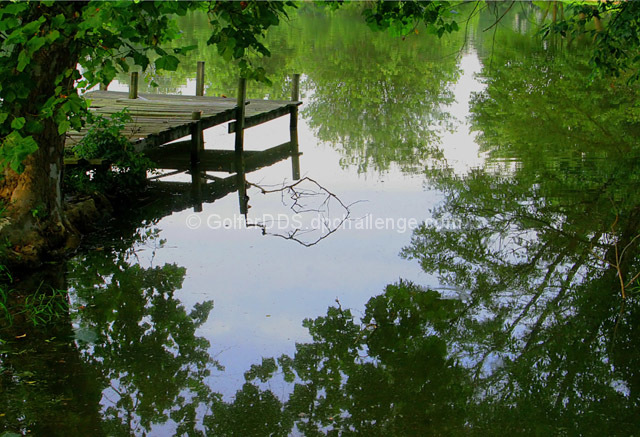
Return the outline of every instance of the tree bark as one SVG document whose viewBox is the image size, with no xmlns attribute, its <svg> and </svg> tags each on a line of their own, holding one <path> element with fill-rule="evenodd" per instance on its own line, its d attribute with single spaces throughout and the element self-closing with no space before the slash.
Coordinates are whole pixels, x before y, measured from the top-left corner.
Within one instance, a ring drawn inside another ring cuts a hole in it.
<svg viewBox="0 0 640 437">
<path fill-rule="evenodd" d="M 55 256 L 70 246 L 77 245 L 77 231 L 65 220 L 63 206 L 63 197 L 61 189 L 63 165 L 65 136 L 58 134 L 57 124 L 52 118 L 42 119 L 43 131 L 33 137 L 38 144 L 38 150 L 25 159 L 23 172 L 18 173 L 6 167 L 0 185 L 0 200 L 5 208 L 0 228 L 0 248 L 4 249 L 0 254 L 4 258 L 4 262 L 12 266 L 32 266 L 50 257 Z M 69 48 L 69 44 L 57 44 L 32 61 L 41 68 L 35 68 L 32 78 L 35 85 L 29 97 L 29 104 L 16 109 L 17 116 L 32 116 L 39 113 L 42 103 L 55 94 L 55 79 L 69 69 L 75 69 L 78 60 L 76 55 Z M 65 95 L 75 92 L 72 76 L 61 83 Z"/>
</svg>

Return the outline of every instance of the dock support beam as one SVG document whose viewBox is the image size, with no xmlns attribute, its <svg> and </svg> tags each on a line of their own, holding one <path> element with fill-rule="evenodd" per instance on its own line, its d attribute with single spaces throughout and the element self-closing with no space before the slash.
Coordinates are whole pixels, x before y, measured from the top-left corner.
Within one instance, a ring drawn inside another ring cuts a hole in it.
<svg viewBox="0 0 640 437">
<path fill-rule="evenodd" d="M 130 77 L 129 94 L 129 99 L 137 99 L 138 97 L 138 72 L 132 72 Z"/>
<path fill-rule="evenodd" d="M 300 179 L 300 161 L 299 156 L 300 156 L 298 140 L 298 106 L 291 106 L 290 113 L 290 139 L 292 159 L 292 177 L 295 181 Z M 292 78 L 291 93 L 291 100 L 295 102 L 299 101 L 299 88 L 300 74 L 293 74 Z"/>
<path fill-rule="evenodd" d="M 204 96 L 204 86 L 205 62 L 203 61 L 198 61 L 197 63 L 196 86 L 196 96 Z"/>
<path fill-rule="evenodd" d="M 201 152 L 204 148 L 203 132 L 200 120 L 202 115 L 202 111 L 196 111 L 192 113 L 192 119 L 195 122 L 191 124 L 191 140 L 190 151 L 191 163 L 192 167 L 196 166 L 200 160 L 200 156 Z"/>
</svg>

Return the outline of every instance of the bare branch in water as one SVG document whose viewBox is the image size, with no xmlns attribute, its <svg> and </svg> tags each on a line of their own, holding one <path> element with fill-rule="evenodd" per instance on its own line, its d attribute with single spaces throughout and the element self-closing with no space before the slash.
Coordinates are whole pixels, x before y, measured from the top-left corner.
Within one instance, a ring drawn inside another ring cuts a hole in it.
<svg viewBox="0 0 640 437">
<path fill-rule="evenodd" d="M 246 184 L 260 190 L 262 194 L 280 193 L 283 205 L 288 206 L 295 214 L 317 213 L 321 221 L 322 229 L 326 230 L 321 236 L 311 241 L 304 241 L 301 236 L 319 230 L 317 229 L 302 229 L 298 228 L 284 233 L 274 233 L 269 231 L 269 226 L 263 222 L 250 223 L 246 221 L 246 227 L 256 227 L 261 229 L 263 235 L 271 235 L 296 242 L 306 247 L 315 245 L 337 231 L 351 216 L 350 207 L 360 201 L 346 204 L 335 194 L 311 178 L 305 177 L 289 185 L 284 183 L 276 188 L 267 187 L 249 182 Z M 339 221 L 334 224 L 330 218 L 332 204 L 336 205 L 343 213 Z M 312 185 L 311 189 L 305 186 L 305 182 Z"/>
</svg>

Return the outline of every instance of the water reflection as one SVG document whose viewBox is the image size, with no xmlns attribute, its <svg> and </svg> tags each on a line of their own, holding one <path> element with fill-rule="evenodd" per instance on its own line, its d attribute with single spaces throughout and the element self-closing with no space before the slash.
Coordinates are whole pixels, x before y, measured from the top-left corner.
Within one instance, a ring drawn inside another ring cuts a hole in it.
<svg viewBox="0 0 640 437">
<path fill-rule="evenodd" d="M 589 81 L 581 54 L 541 52 L 531 35 L 521 38 L 500 27 L 495 39 L 503 49 L 481 58 L 486 89 L 473 98 L 470 121 L 487 159 L 485 166 L 461 175 L 444 166 L 429 167 L 425 181 L 442 194 L 442 201 L 432 213 L 435 222 L 457 224 L 447 229 L 422 225 L 401 253 L 438 277 L 444 287 L 426 287 L 404 280 L 390 283 L 380 295 L 369 298 L 362 312 L 347 307 L 342 298 L 323 315 L 305 320 L 311 339 L 297 343 L 294 352 L 245 368 L 244 382 L 223 391 L 222 377 L 234 379 L 217 364 L 220 346 L 211 340 L 225 325 L 213 325 L 206 338 L 199 335 L 214 304 L 206 300 L 188 311 L 178 298 L 186 275 L 184 266 L 154 261 L 163 244 L 152 226 L 162 215 L 216 201 L 237 190 L 240 204 L 247 208 L 247 172 L 292 156 L 290 151 L 272 149 L 272 155 L 244 154 L 238 167 L 233 152 L 227 156 L 228 166 L 246 169 L 226 178 L 216 178 L 208 168 L 189 169 L 191 182 L 157 182 L 155 200 L 112 239 L 107 238 L 68 266 L 74 311 L 45 333 L 32 333 L 3 345 L 0 368 L 2 431 L 73 435 L 90 429 L 97 434 L 280 435 L 366 434 L 371 435 L 483 435 L 500 433 L 590 435 L 596 432 L 631 436 L 640 427 L 638 354 L 640 205 L 637 188 L 639 157 L 636 89 L 619 82 Z M 319 136 L 341 150 L 346 163 L 383 170 L 396 161 L 406 170 L 424 169 L 422 146 L 433 139 L 423 118 L 437 100 L 409 95 L 396 75 L 376 70 L 363 75 L 363 83 L 354 83 L 347 68 L 337 81 L 319 60 L 304 69 L 311 103 L 307 115 Z M 287 247 L 276 275 L 293 278 L 292 292 L 262 290 L 263 275 L 251 282 L 243 305 L 292 305 L 296 295 L 306 312 L 317 288 L 293 275 L 295 252 Z M 456 65 L 445 60 L 431 78 L 416 77 L 403 56 L 395 59 L 402 69 L 409 68 L 408 88 L 427 89 L 446 101 L 446 84 L 457 76 Z M 407 128 L 402 114 L 412 113 L 421 124 L 415 133 L 379 132 L 369 117 L 353 118 L 330 92 L 344 84 L 345 94 L 363 114 L 379 114 L 383 131 L 393 121 Z M 228 343 L 246 343 L 255 364 L 257 344 L 291 327 L 281 323 L 260 337 L 248 329 Z M 322 273 L 314 277 L 327 289 L 331 280 L 354 293 L 349 277 Z M 345 256 L 344 272 L 363 277 L 377 272 Z M 224 272 L 209 270 L 225 254 L 204 265 L 203 288 L 221 280 Z M 234 281 L 220 288 L 215 307 L 227 295 L 241 295 L 243 288 Z M 328 28 L 376 54 L 377 43 L 349 38 L 349 29 Z M 261 310 L 244 318 L 233 312 L 231 330 L 238 330 Z M 353 94 L 372 97 L 375 89 L 388 90 L 376 105 Z M 312 276 L 322 261 L 304 252 L 312 261 L 304 274 Z M 262 258 L 241 271 L 246 280 Z M 390 61 L 381 56 L 381 66 L 390 69 Z M 338 53 L 337 64 L 348 62 Z M 138 227 L 144 218 L 150 226 Z"/>
<path fill-rule="evenodd" d="M 209 341 L 196 335 L 196 329 L 205 322 L 213 306 L 213 301 L 202 302 L 188 312 L 174 294 L 181 288 L 186 269 L 173 264 L 144 267 L 137 262 L 137 253 L 131 249 L 133 243 L 156 248 L 163 243 L 151 228 L 137 229 L 128 239 L 116 238 L 70 261 L 66 283 L 72 298 L 71 310 L 63 319 L 37 329 L 17 318 L 10 330 L 3 330 L 3 337 L 12 339 L 2 345 L 2 361 L 1 374 L 3 388 L 1 430 L 38 435 L 82 435 L 91 432 L 101 435 L 127 435 L 148 433 L 153 427 L 171 420 L 179 424 L 177 430 L 191 434 L 196 424 L 197 407 L 208 401 L 210 390 L 205 383 L 207 376 L 221 368 L 209 354 Z"/>
<path fill-rule="evenodd" d="M 304 435 L 334 432 L 379 435 L 484 435 L 507 431 L 512 433 L 587 435 L 595 430 L 624 435 L 633 434 L 639 425 L 638 345 L 640 206 L 637 183 L 640 149 L 634 133 L 639 127 L 633 112 L 638 91 L 624 85 L 589 81 L 579 54 L 551 56 L 532 50 L 529 57 L 504 58 L 494 71 L 485 71 L 487 87 L 472 103 L 472 123 L 489 158 L 487 165 L 462 176 L 441 167 L 428 172 L 429 182 L 442 192 L 445 200 L 434 211 L 434 217 L 460 223 L 455 230 L 424 225 L 417 230 L 402 255 L 419 261 L 425 271 L 437 274 L 447 289 L 436 292 L 403 281 L 388 286 L 382 295 L 370 299 L 361 319 L 339 305 L 329 308 L 326 316 L 304 321 L 313 341 L 297 345 L 295 355 L 266 360 L 246 373 L 247 381 L 268 391 L 268 383 L 282 376 L 294 385 L 280 412 Z M 598 94 L 586 103 L 584 96 Z"/>
<path fill-rule="evenodd" d="M 154 218 L 159 219 L 172 213 L 193 207 L 195 212 L 201 212 L 203 203 L 212 203 L 234 192 L 238 193 L 241 214 L 246 214 L 248 209 L 247 182 L 246 175 L 290 158 L 291 158 L 293 175 L 299 177 L 300 167 L 297 142 L 289 142 L 261 151 L 204 150 L 202 158 L 195 166 L 186 161 L 188 157 L 183 153 L 179 160 L 166 159 L 167 153 L 163 147 L 151 155 L 161 173 L 153 177 L 148 189 L 149 197 L 153 199 Z M 186 173 L 190 175 L 190 182 L 175 180 L 176 176 Z M 233 174 L 225 177 L 218 176 L 220 172 Z"/>
<path fill-rule="evenodd" d="M 198 405 L 207 401 L 210 390 L 205 383 L 207 376 L 221 368 L 209 354 L 209 341 L 196 335 L 196 329 L 206 321 L 213 306 L 212 300 L 197 304 L 189 313 L 173 294 L 181 289 L 186 269 L 173 264 L 144 267 L 118 255 L 113 257 L 110 248 L 87 255 L 99 258 L 103 267 L 96 276 L 96 263 L 86 259 L 76 259 L 69 281 L 74 290 L 77 308 L 76 333 L 78 349 L 85 366 L 97 373 L 102 393 L 101 406 L 102 428 L 109 435 L 139 434 L 150 431 L 153 426 L 172 420 L 178 423 L 181 433 L 194 430 Z M 143 238 L 151 238 L 154 234 L 149 232 Z"/>
</svg>

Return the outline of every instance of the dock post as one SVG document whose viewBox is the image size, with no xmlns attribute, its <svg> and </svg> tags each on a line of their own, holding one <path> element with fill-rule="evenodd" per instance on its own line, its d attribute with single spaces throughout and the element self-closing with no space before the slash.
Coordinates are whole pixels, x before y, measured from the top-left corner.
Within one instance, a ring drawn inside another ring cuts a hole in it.
<svg viewBox="0 0 640 437">
<path fill-rule="evenodd" d="M 290 138 L 292 161 L 292 177 L 295 181 L 300 179 L 300 156 L 298 140 L 298 108 L 295 104 L 290 107 Z M 300 74 L 292 74 L 291 99 L 293 103 L 299 101 L 299 86 Z"/>
<path fill-rule="evenodd" d="M 245 114 L 246 90 L 246 79 L 241 77 L 239 80 L 238 89 L 237 103 L 236 107 L 235 140 L 235 148 L 236 152 L 243 151 L 244 134 Z"/>
<path fill-rule="evenodd" d="M 197 63 L 196 86 L 196 96 L 204 96 L 204 77 L 205 69 L 204 71 L 205 62 L 203 61 L 198 61 Z"/>
<path fill-rule="evenodd" d="M 237 177 L 237 186 L 239 199 L 240 213 L 246 216 L 248 209 L 248 199 L 246 191 L 245 169 L 244 152 L 244 135 L 245 113 L 246 91 L 246 78 L 240 77 L 238 85 L 238 91 L 236 111 L 235 138 L 235 169 Z"/>
<path fill-rule="evenodd" d="M 191 142 L 190 151 L 191 163 L 192 167 L 197 165 L 200 159 L 200 154 L 204 147 L 203 133 L 200 120 L 201 119 L 202 111 L 196 111 L 192 113 L 192 118 L 195 122 L 191 124 Z"/>
<path fill-rule="evenodd" d="M 138 97 L 138 72 L 132 72 L 130 76 L 129 95 L 129 99 L 137 99 Z"/>
<path fill-rule="evenodd" d="M 294 101 L 299 101 L 299 88 L 300 74 L 292 74 L 291 100 Z"/>
</svg>

